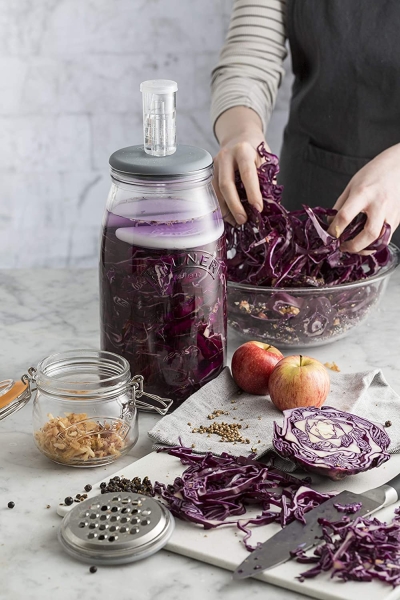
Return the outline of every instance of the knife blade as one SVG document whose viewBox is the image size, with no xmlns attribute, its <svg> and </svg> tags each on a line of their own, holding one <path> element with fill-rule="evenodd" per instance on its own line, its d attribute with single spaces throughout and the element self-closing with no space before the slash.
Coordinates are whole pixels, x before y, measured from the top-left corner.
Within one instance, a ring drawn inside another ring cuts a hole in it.
<svg viewBox="0 0 400 600">
<path fill-rule="evenodd" d="M 307 550 L 318 544 L 321 531 L 318 521 L 322 518 L 331 521 L 338 520 L 343 517 L 343 512 L 339 512 L 333 504 L 350 504 L 361 501 L 362 505 L 357 513 L 347 515 L 352 521 L 359 516 L 367 516 L 386 506 L 394 503 L 400 499 L 400 473 L 387 483 L 377 488 L 358 494 L 345 490 L 304 515 L 307 523 L 303 524 L 298 521 L 294 521 L 255 549 L 236 569 L 233 574 L 233 579 L 244 579 L 259 574 L 263 571 L 279 565 L 291 559 L 290 552 L 300 547 Z"/>
</svg>

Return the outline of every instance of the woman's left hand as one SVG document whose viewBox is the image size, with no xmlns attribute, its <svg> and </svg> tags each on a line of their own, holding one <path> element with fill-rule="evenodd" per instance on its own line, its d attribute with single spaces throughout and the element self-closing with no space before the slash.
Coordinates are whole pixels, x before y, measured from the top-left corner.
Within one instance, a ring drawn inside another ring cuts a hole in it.
<svg viewBox="0 0 400 600">
<path fill-rule="evenodd" d="M 328 231 L 332 236 L 339 237 L 349 223 L 361 212 L 366 214 L 367 220 L 363 229 L 354 239 L 343 244 L 341 250 L 353 253 L 360 253 L 378 238 L 385 222 L 390 225 L 392 234 L 399 224 L 400 220 L 400 143 L 381 153 L 356 173 L 336 202 L 333 208 L 339 210 L 330 225 Z"/>
</svg>

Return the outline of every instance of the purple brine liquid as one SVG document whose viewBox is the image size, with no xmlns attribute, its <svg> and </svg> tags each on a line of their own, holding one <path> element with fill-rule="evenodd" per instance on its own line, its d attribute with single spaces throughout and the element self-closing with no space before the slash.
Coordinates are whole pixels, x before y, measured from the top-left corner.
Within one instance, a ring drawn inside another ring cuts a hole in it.
<svg viewBox="0 0 400 600">
<path fill-rule="evenodd" d="M 191 218 L 185 212 L 184 206 L 174 201 L 175 216 L 167 223 L 162 216 L 163 200 L 143 199 L 143 211 L 138 210 L 137 202 L 121 204 L 106 214 L 102 240 L 100 267 L 101 331 L 101 348 L 123 356 L 129 361 L 132 375 L 143 374 L 145 391 L 172 399 L 174 408 L 203 385 L 218 375 L 225 365 L 226 343 L 226 280 L 225 243 L 222 220 L 219 211 Z M 137 217 L 143 212 L 143 219 Z M 134 220 L 129 214 L 136 214 Z"/>
</svg>

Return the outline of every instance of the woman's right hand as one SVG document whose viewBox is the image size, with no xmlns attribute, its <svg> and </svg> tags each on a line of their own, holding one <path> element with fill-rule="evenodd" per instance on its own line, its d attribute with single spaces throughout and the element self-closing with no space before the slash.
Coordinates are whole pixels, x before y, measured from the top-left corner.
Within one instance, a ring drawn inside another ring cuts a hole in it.
<svg viewBox="0 0 400 600">
<path fill-rule="evenodd" d="M 222 214 L 225 220 L 233 225 L 246 223 L 247 217 L 235 187 L 235 171 L 238 170 L 242 181 L 246 190 L 249 203 L 260 211 L 264 208 L 258 179 L 257 168 L 262 162 L 262 158 L 258 155 L 257 148 L 261 142 L 265 143 L 266 150 L 270 151 L 263 134 L 261 120 L 253 110 L 245 107 L 239 106 L 228 110 L 220 116 L 216 123 L 215 129 L 221 148 L 214 160 L 214 174 L 213 185 L 220 204 Z"/>
</svg>

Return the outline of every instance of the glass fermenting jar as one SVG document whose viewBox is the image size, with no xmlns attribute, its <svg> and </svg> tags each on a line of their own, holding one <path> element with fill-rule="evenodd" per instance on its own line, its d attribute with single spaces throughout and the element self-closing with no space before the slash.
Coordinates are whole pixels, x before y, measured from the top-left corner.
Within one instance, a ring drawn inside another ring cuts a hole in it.
<svg viewBox="0 0 400 600">
<path fill-rule="evenodd" d="M 100 269 L 101 348 L 121 355 L 129 361 L 132 371 L 143 375 L 146 391 L 172 399 L 174 407 L 220 373 L 225 364 L 226 348 L 226 278 L 224 225 L 212 184 L 212 159 L 208 152 L 191 146 L 179 146 L 174 154 L 160 158 L 147 155 L 141 145 L 118 150 L 110 159 L 112 183 L 103 224 Z"/>
</svg>

